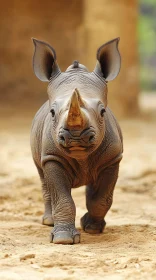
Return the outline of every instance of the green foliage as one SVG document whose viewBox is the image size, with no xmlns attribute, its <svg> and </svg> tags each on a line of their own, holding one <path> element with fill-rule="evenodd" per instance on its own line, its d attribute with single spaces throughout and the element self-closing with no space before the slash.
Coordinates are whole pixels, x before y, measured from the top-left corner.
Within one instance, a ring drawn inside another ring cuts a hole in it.
<svg viewBox="0 0 156 280">
<path fill-rule="evenodd" d="M 156 0 L 140 0 L 140 5 L 144 4 L 149 6 L 150 4 L 151 7 L 155 7 L 156 5 Z"/>
<path fill-rule="evenodd" d="M 140 16 L 139 23 L 139 49 L 140 55 L 147 55 L 147 56 L 151 55 L 156 52 L 155 41 L 155 32 L 153 26 L 153 19 L 149 17 L 145 16 Z"/>
<path fill-rule="evenodd" d="M 139 46 L 139 50 L 141 69 L 140 73 L 141 88 L 144 90 L 156 90 L 156 58 L 156 0 L 140 0 L 140 11 L 138 28 Z"/>
</svg>

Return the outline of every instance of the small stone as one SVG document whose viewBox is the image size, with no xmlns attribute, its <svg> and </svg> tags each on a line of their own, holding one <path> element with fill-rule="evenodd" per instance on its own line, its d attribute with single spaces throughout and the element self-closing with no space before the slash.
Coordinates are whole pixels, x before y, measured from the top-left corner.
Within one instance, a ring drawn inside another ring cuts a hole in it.
<svg viewBox="0 0 156 280">
<path fill-rule="evenodd" d="M 137 262 L 135 265 L 136 269 L 140 269 L 140 266 Z"/>
<path fill-rule="evenodd" d="M 31 258 L 35 258 L 35 254 L 27 253 L 29 254 L 25 254 L 21 256 L 20 257 L 20 261 L 26 260 Z"/>
<path fill-rule="evenodd" d="M 36 264 L 32 264 L 31 267 L 36 269 L 40 269 L 40 266 Z"/>
<path fill-rule="evenodd" d="M 45 262 L 47 263 L 43 263 L 42 266 L 46 268 L 49 268 L 54 266 L 55 265 L 51 262 Z"/>
<path fill-rule="evenodd" d="M 122 268 L 127 268 L 127 264 L 126 264 L 122 266 L 124 267 Z"/>
<path fill-rule="evenodd" d="M 151 259 L 149 258 L 143 258 L 142 261 L 151 261 Z"/>
<path fill-rule="evenodd" d="M 112 212 L 114 213 L 118 213 L 120 211 L 116 208 L 112 208 L 111 211 Z"/>
<path fill-rule="evenodd" d="M 136 263 L 140 260 L 136 257 L 133 257 L 129 259 L 128 262 L 129 263 Z"/>
</svg>

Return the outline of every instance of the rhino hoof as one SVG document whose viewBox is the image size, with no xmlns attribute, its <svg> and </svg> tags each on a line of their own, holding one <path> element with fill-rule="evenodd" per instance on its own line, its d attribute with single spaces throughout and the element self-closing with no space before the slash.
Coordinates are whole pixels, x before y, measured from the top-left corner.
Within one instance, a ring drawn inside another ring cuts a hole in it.
<svg viewBox="0 0 156 280">
<path fill-rule="evenodd" d="M 58 231 L 57 233 L 53 234 L 53 232 L 51 232 L 50 237 L 50 243 L 59 244 L 66 244 L 64 245 L 76 244 L 80 243 L 80 234 L 75 234 L 73 237 L 70 232 L 71 231 Z"/>
<path fill-rule="evenodd" d="M 97 234 L 102 233 L 104 228 L 106 224 L 106 222 L 104 220 L 100 221 L 101 222 L 94 220 L 96 219 L 91 218 L 87 212 L 81 219 L 81 226 L 84 231 L 91 234 Z"/>
<path fill-rule="evenodd" d="M 49 226 L 53 226 L 54 224 L 52 217 L 53 216 L 43 216 L 42 219 L 42 224 L 45 225 Z"/>
<path fill-rule="evenodd" d="M 72 243 L 76 244 L 80 243 L 80 234 L 76 234 L 74 237 L 73 241 L 75 241 Z"/>
</svg>

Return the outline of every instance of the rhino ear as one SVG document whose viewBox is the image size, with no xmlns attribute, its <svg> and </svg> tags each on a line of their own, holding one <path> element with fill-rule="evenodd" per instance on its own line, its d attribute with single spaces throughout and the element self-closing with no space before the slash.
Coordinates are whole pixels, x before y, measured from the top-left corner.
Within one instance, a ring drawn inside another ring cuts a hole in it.
<svg viewBox="0 0 156 280">
<path fill-rule="evenodd" d="M 121 64 L 121 57 L 118 49 L 118 45 L 120 38 L 115 38 L 117 39 L 114 39 L 101 46 L 97 51 L 97 62 L 94 72 L 104 77 L 106 81 L 110 81 L 116 78 L 120 70 Z"/>
<path fill-rule="evenodd" d="M 55 51 L 49 44 L 39 40 L 32 38 L 35 48 L 33 58 L 33 69 L 35 74 L 40 80 L 44 82 L 48 82 L 49 81 L 52 74 L 56 74 L 61 71 L 60 70 L 56 62 L 56 55 Z"/>
</svg>

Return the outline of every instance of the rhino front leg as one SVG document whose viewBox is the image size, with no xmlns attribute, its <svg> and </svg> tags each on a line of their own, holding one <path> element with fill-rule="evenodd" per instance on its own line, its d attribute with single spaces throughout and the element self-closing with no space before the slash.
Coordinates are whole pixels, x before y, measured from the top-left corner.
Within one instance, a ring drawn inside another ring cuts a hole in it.
<svg viewBox="0 0 156 280">
<path fill-rule="evenodd" d="M 48 186 L 47 185 L 46 178 L 45 180 L 44 174 L 41 168 L 36 164 L 37 169 L 39 174 L 42 185 L 42 189 L 44 204 L 45 210 L 44 214 L 42 218 L 42 224 L 50 226 L 53 226 L 54 224 L 52 216 L 52 210 L 51 201 L 51 197 Z"/>
<path fill-rule="evenodd" d="M 54 219 L 54 228 L 51 234 L 51 239 L 50 241 L 56 244 L 72 244 L 80 242 L 80 233 L 76 230 L 75 225 L 75 219 L 76 211 L 74 202 L 71 196 L 72 183 L 69 175 L 61 164 L 54 161 L 50 161 L 45 164 L 44 169 L 44 173 L 51 197 L 53 217 Z"/>
<path fill-rule="evenodd" d="M 106 224 L 104 218 L 106 214 L 110 208 L 112 204 L 113 198 L 113 193 L 114 189 L 118 176 L 119 167 L 119 163 L 113 165 L 108 168 L 107 168 L 100 173 L 95 184 L 96 185 L 88 185 L 86 188 L 86 204 L 88 211 L 81 219 L 81 225 L 84 231 L 91 234 L 100 233 L 102 232 Z"/>
</svg>

